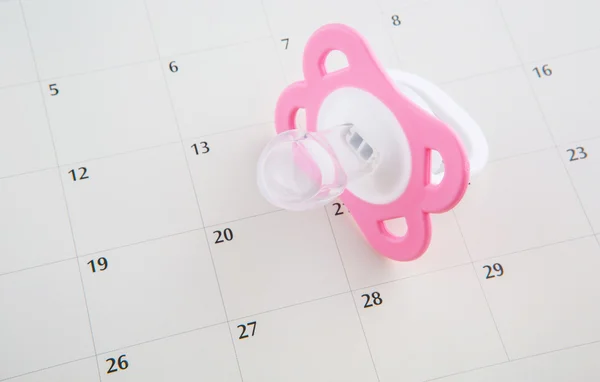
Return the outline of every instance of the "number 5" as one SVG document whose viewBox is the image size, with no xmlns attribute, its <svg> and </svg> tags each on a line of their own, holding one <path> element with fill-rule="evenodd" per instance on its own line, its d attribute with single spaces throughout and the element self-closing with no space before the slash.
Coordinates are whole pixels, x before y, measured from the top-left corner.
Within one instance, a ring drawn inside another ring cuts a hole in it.
<svg viewBox="0 0 600 382">
<path fill-rule="evenodd" d="M 51 96 L 55 96 L 59 94 L 59 90 L 56 86 L 58 85 L 56 84 L 50 84 L 49 87 L 50 92 Z"/>
</svg>

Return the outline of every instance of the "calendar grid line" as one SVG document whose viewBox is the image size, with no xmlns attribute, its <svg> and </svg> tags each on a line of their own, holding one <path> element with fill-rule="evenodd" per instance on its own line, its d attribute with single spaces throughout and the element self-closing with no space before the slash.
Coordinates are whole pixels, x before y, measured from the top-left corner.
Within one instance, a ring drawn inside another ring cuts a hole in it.
<svg viewBox="0 0 600 382">
<path fill-rule="evenodd" d="M 213 328 L 222 325 L 228 325 L 230 322 L 224 321 L 216 323 L 207 325 L 179 332 L 169 334 L 169 335 L 162 336 L 139 342 L 111 349 L 112 350 L 105 351 L 98 353 L 98 356 L 104 355 L 115 352 L 136 347 L 147 344 L 168 339 L 171 338 L 180 336 L 207 329 Z"/>
<path fill-rule="evenodd" d="M 167 60 L 171 58 L 190 56 L 216 50 L 231 48 L 271 38 L 271 36 L 265 36 L 243 41 L 206 48 L 192 50 L 166 55 L 161 55 L 157 48 L 157 56 L 150 59 L 140 60 L 117 65 L 113 65 L 90 70 L 83 72 L 75 72 L 64 75 L 44 78 L 41 78 L 37 81 L 28 82 L 19 84 L 6 85 L 5 87 L 21 86 L 37 82 L 46 82 L 65 79 L 66 78 L 74 78 L 98 73 L 126 68 L 144 64 L 155 63 L 161 64 L 163 60 Z M 1 91 L 4 87 L 0 87 Z"/>
<path fill-rule="evenodd" d="M 489 71 L 483 72 L 446 81 L 439 82 L 439 85 L 443 86 L 461 82 L 476 78 L 504 72 L 512 69 L 521 68 L 525 67 L 527 65 L 534 64 L 547 61 L 565 58 L 587 52 L 595 51 L 596 50 L 600 50 L 600 45 L 589 48 L 587 48 L 558 55 L 545 57 L 540 59 L 528 61 L 523 61 L 518 54 L 516 47 L 516 45 L 514 49 L 521 63 L 516 65 L 505 66 L 501 68 Z M 524 74 L 528 75 L 529 73 L 526 69 Z M 511 38 L 512 41 L 512 35 Z"/>
<path fill-rule="evenodd" d="M 374 358 L 362 320 L 359 312 L 358 307 L 354 298 L 352 288 L 345 264 L 344 263 L 338 243 L 338 240 L 335 234 L 332 223 L 331 218 L 325 207 L 323 207 L 323 211 L 327 218 L 331 234 L 334 240 L 335 245 L 338 256 L 343 269 L 346 280 L 350 293 L 352 300 L 361 328 L 365 342 L 372 364 L 374 371 L 378 381 L 381 381 L 376 365 Z"/>
<path fill-rule="evenodd" d="M 0 176 L 0 180 L 2 180 L 14 178 L 38 173 L 55 169 L 59 166 L 55 165 L 54 165 L 52 166 L 46 167 L 39 169 L 24 172 L 2 176 Z"/>
<path fill-rule="evenodd" d="M 77 256 L 67 258 L 58 260 L 45 263 L 36 265 L 29 267 L 18 269 L 11 271 L 3 273 L 0 273 L 0 278 L 9 275 L 19 273 L 21 272 L 44 267 L 54 265 L 61 263 L 66 262 L 77 259 Z"/>
<path fill-rule="evenodd" d="M 213 270 L 218 291 L 220 296 L 223 313 L 227 322 L 229 322 L 228 314 L 223 293 L 211 247 L 210 248 L 208 235 L 204 226 L 204 220 L 202 216 L 202 209 L 198 198 L 198 194 L 194 182 L 191 169 L 188 158 L 186 154 L 183 136 L 179 120 L 173 100 L 172 94 L 167 79 L 163 70 L 161 70 L 162 77 L 168 97 L 172 113 L 177 129 L 181 145 L 182 154 L 183 154 L 188 172 L 189 179 L 194 195 L 195 202 L 197 206 L 200 219 L 202 223 L 205 238 Z M 160 60 L 160 51 L 148 9 L 147 0 L 143 0 L 143 4 L 146 18 L 151 30 L 151 34 L 154 46 L 157 54 Z M 230 325 L 227 325 L 231 340 L 232 348 L 235 356 L 237 367 L 241 382 L 245 381 L 244 380 L 239 359 L 235 345 L 234 338 Z"/>
<path fill-rule="evenodd" d="M 135 149 L 118 152 L 112 154 L 96 157 L 87 158 L 72 162 L 66 162 L 59 165 L 59 167 L 63 167 L 77 165 L 81 164 L 85 162 L 87 163 L 106 159 L 115 158 L 128 155 L 142 152 L 174 145 L 180 144 L 179 140 L 175 141 L 171 141 L 158 144 L 150 146 L 137 148 Z"/>
<path fill-rule="evenodd" d="M 183 235 L 193 232 L 203 230 L 203 227 L 199 227 L 193 229 L 187 230 L 166 235 L 158 237 L 155 237 L 140 241 L 119 246 L 109 248 L 80 255 L 79 258 L 83 258 L 97 255 L 134 246 L 157 241 L 172 237 Z"/>
<path fill-rule="evenodd" d="M 41 368 L 35 370 L 20 374 L 9 377 L 8 378 L 0 379 L 0 382 L 4 382 L 9 381 L 29 375 L 37 373 L 42 371 L 47 370 L 66 365 L 78 362 L 89 359 L 92 359 L 96 358 L 96 355 L 92 355 L 88 356 L 53 365 Z M 19 0 L 14 0 L 17 1 Z"/>
<path fill-rule="evenodd" d="M 564 162 L 560 157 L 559 148 L 554 132 L 552 130 L 547 116 L 543 109 L 537 93 L 529 80 L 528 79 L 527 83 L 535 101 L 536 106 L 551 137 L 562 167 L 567 175 L 571 188 L 586 219 L 591 233 L 594 234 L 594 227 L 591 221 L 589 214 L 584 205 L 581 199 L 581 197 L 573 181 L 572 175 Z M 520 62 L 524 74 L 526 77 L 528 73 L 523 60 L 517 48 L 517 45 L 510 29 L 502 8 L 498 3 L 497 7 L 504 25 L 510 38 L 511 43 Z M 600 239 L 595 235 L 595 239 L 599 249 L 600 247 Z M 587 51 L 598 49 L 598 47 L 595 48 L 582 50 Z"/>
<path fill-rule="evenodd" d="M 454 211 L 451 212 L 455 220 L 465 249 L 471 261 L 470 262 L 475 277 L 479 286 L 481 294 L 485 301 L 488 312 L 492 320 L 505 355 L 507 360 L 510 361 L 510 356 L 508 352 L 500 331 L 495 317 L 482 284 L 478 276 L 471 253 L 467 245 L 467 242 L 462 229 Z"/>
<path fill-rule="evenodd" d="M 57 81 L 67 79 L 72 79 L 105 72 L 115 71 L 121 69 L 135 67 L 135 66 L 159 62 L 159 58 L 155 57 L 154 58 L 134 61 L 121 64 L 113 65 L 89 70 L 80 72 L 75 72 L 54 77 L 40 78 L 39 82 L 41 83 Z"/>
<path fill-rule="evenodd" d="M 191 56 L 224 49 L 233 48 L 240 46 L 257 42 L 264 40 L 270 39 L 273 37 L 269 35 L 265 35 L 263 36 L 247 40 L 240 41 L 206 48 L 197 49 L 175 53 L 167 55 L 161 55 L 157 48 L 160 60 L 167 60 L 182 57 Z M 155 46 L 159 46 L 158 45 L 155 39 Z"/>
<path fill-rule="evenodd" d="M 442 380 L 446 378 L 461 375 L 488 368 L 516 362 L 539 357 L 550 354 L 564 352 L 582 347 L 588 346 L 600 343 L 600 340 L 597 340 L 584 343 L 553 350 L 538 353 L 516 358 L 506 361 L 496 363 L 488 365 L 478 367 L 463 371 L 458 372 L 435 378 L 424 381 L 425 382 L 432 382 Z"/>
<path fill-rule="evenodd" d="M 206 134 L 195 136 L 187 137 L 183 140 L 187 141 L 193 141 L 213 137 L 243 130 L 248 129 L 254 128 L 265 125 L 270 125 L 275 123 L 271 120 L 263 122 L 244 125 L 215 132 L 211 132 Z"/>
<path fill-rule="evenodd" d="M 75 255 L 78 256 L 78 250 L 73 228 L 69 206 L 62 177 L 60 176 L 58 152 L 57 152 L 54 134 L 49 116 L 48 109 L 43 93 L 41 85 L 39 67 L 36 58 L 24 10 L 22 0 L 18 1 L 21 16 L 26 30 L 27 39 L 37 79 L 39 84 L 38 88 L 42 97 L 42 102 L 44 114 L 46 121 L 54 156 L 55 162 L 57 166 L 56 173 L 59 178 L 62 192 L 62 199 L 66 211 L 69 230 L 71 235 L 71 239 Z M 97 356 L 97 349 L 91 319 L 86 291 L 81 268 L 77 262 L 77 267 L 87 318 L 87 322 L 94 355 Z M 99 380 L 101 380 L 100 366 L 96 363 Z"/>
<path fill-rule="evenodd" d="M 518 64 L 516 65 L 510 65 L 504 66 L 500 68 L 477 73 L 472 75 L 461 77 L 445 81 L 441 81 L 437 84 L 441 86 L 450 85 L 462 82 L 481 77 L 484 77 L 516 69 L 522 66 Z"/>
<path fill-rule="evenodd" d="M 12 88 L 16 88 L 25 86 L 30 85 L 36 84 L 39 82 L 36 80 L 32 80 L 34 81 L 28 81 L 16 83 L 9 84 L 0 86 L 0 91 L 7 90 Z"/>
<path fill-rule="evenodd" d="M 233 324 L 237 322 L 237 321 L 249 319 L 258 316 L 275 312 L 291 308 L 309 304 L 320 301 L 340 296 L 346 294 L 351 294 L 351 290 L 346 290 L 346 291 L 334 293 L 329 295 L 323 296 L 309 300 L 299 302 L 282 306 L 275 308 L 262 311 L 247 315 L 236 317 L 229 320 L 228 323 Z"/>
<path fill-rule="evenodd" d="M 291 80 L 286 72 L 284 64 L 282 58 L 280 54 L 280 49 L 278 49 L 277 41 L 273 32 L 273 28 L 271 24 L 270 18 L 268 16 L 264 2 L 264 0 L 261 0 L 261 9 L 266 21 L 266 22 L 275 51 L 276 51 L 280 68 L 283 77 L 286 81 L 286 83 L 290 83 Z"/>
<path fill-rule="evenodd" d="M 109 248 L 68 258 L 24 268 L 0 274 L 0 277 L 33 269 L 52 265 L 75 259 L 81 259 L 129 247 L 162 240 L 168 238 L 187 234 L 192 232 L 204 230 L 242 221 L 253 218 L 272 214 L 285 211 L 280 209 L 279 210 L 271 211 L 255 215 L 248 216 L 238 219 L 224 222 L 213 225 L 193 229 L 162 236 L 114 247 Z M 523 252 L 526 252 L 575 241 L 591 237 L 597 237 L 597 232 L 585 235 L 539 246 L 528 247 L 517 251 L 504 253 L 490 257 L 485 257 L 480 259 L 458 264 L 452 266 L 398 278 L 379 283 L 373 284 L 350 290 L 353 292 L 376 287 L 382 285 L 392 283 L 419 276 L 460 267 L 472 262 L 497 259 Z M 244 316 L 236 319 L 245 318 L 252 316 Z M 259 312 L 261 314 L 266 312 Z"/>
<path fill-rule="evenodd" d="M 372 284 L 358 288 L 351 289 L 351 292 L 358 292 L 377 287 L 423 276 L 437 273 L 465 266 L 466 265 L 481 261 L 488 260 L 497 259 L 516 254 L 544 248 L 580 240 L 597 235 L 591 234 L 583 236 L 535 247 L 524 249 L 487 258 L 483 258 L 478 260 L 472 260 L 450 266 L 429 271 L 410 275 L 378 283 Z M 470 258 L 470 252 L 468 252 L 469 256 Z"/>
</svg>

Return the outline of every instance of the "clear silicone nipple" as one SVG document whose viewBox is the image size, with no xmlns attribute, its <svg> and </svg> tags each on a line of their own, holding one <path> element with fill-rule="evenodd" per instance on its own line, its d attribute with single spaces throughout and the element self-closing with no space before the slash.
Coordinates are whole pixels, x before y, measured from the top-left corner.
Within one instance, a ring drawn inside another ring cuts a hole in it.
<svg viewBox="0 0 600 382">
<path fill-rule="evenodd" d="M 374 149 L 366 143 L 350 124 L 344 124 L 319 132 L 306 132 L 298 130 L 290 130 L 275 136 L 264 149 L 258 161 L 258 186 L 263 196 L 274 205 L 287 210 L 305 210 L 324 205 L 339 196 L 351 181 L 372 172 L 376 168 L 378 156 Z"/>
</svg>

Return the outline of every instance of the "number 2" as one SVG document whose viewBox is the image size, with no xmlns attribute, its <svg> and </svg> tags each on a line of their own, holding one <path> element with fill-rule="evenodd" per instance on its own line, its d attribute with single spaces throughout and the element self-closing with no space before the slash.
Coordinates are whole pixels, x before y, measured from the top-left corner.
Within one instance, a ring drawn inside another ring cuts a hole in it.
<svg viewBox="0 0 600 382">
<path fill-rule="evenodd" d="M 485 265 L 481 268 L 486 269 L 487 269 L 487 272 L 486 279 L 489 279 L 503 276 L 504 272 L 502 265 L 498 263 L 496 263 L 491 266 L 489 265 Z"/>
<path fill-rule="evenodd" d="M 337 208 L 334 215 L 335 216 L 343 215 L 344 213 L 345 212 L 341 211 L 342 205 L 343 204 L 339 203 L 335 202 L 337 203 L 333 203 L 333 207 L 334 206 Z"/>
<path fill-rule="evenodd" d="M 244 325 L 245 324 L 238 325 L 237 327 L 242 329 L 239 339 L 244 339 L 250 337 L 248 336 L 253 336 L 255 335 L 256 325 L 256 321 L 252 321 L 254 322 L 250 322 Z M 252 326 L 252 331 L 250 335 L 246 334 L 247 327 L 250 327 L 248 326 Z"/>
<path fill-rule="evenodd" d="M 76 170 L 72 169 L 68 172 L 72 176 L 72 180 L 74 181 L 86 179 L 89 179 L 89 176 L 85 175 L 87 174 L 87 168 L 85 167 L 81 167 L 77 169 L 81 172 L 81 173 L 78 179 Z"/>
<path fill-rule="evenodd" d="M 584 151 L 586 150 L 582 147 L 576 147 L 575 149 L 571 149 L 565 150 L 571 154 L 569 161 L 576 161 L 582 159 L 582 160 L 587 158 L 588 156 L 587 152 Z"/>
</svg>

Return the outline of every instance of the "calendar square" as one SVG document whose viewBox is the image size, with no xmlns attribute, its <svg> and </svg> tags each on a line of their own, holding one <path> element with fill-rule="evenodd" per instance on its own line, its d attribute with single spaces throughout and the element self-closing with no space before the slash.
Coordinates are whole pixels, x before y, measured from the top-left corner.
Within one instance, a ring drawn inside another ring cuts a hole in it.
<svg viewBox="0 0 600 382">
<path fill-rule="evenodd" d="M 127 66 L 118 69 L 96 72 L 88 75 L 71 77 L 51 81 L 59 93 L 52 97 L 53 92 L 47 93 L 48 114 L 53 133 L 60 164 L 71 163 L 179 141 L 176 122 L 170 103 L 162 71 L 158 62 Z"/>
<path fill-rule="evenodd" d="M 401 69 L 414 73 L 436 82 L 446 82 L 520 65 L 509 34 L 506 29 L 501 13 L 495 1 L 483 0 L 422 1 L 412 6 L 401 6 L 390 0 L 384 3 L 384 14 L 399 15 L 402 24 L 395 28 L 391 25 L 391 32 L 396 48 L 399 53 Z"/>
<path fill-rule="evenodd" d="M 99 353 L 223 322 L 225 317 L 221 298 L 204 232 L 198 229 L 192 232 L 100 253 L 80 258 L 80 265 L 85 285 L 90 317 L 94 330 L 96 348 Z"/>
<path fill-rule="evenodd" d="M 600 365 L 597 360 L 600 355 L 600 343 L 596 343 L 582 346 L 518 360 L 445 378 L 439 379 L 439 382 L 507 382 L 528 382 L 533 381 L 556 382 L 589 381 L 600 380 Z"/>
<path fill-rule="evenodd" d="M 490 163 L 471 185 L 465 197 L 455 210 L 457 218 L 472 258 L 478 260 L 519 251 L 581 237 L 591 234 L 590 227 L 556 149 L 551 149 L 524 155 Z"/>
<path fill-rule="evenodd" d="M 490 365 L 507 360 L 504 350 L 472 266 L 472 264 L 381 285 L 354 293 L 368 341 L 380 379 L 384 381 L 425 381 L 450 374 Z M 380 298 L 378 306 L 376 298 Z"/>
<path fill-rule="evenodd" d="M 375 252 L 364 238 L 357 225 L 350 216 L 346 208 L 339 202 L 326 206 L 328 211 L 335 236 L 350 284 L 353 290 L 400 279 L 471 262 L 455 218 L 452 213 L 432 215 L 432 240 L 429 248 L 419 259 L 408 262 L 400 262 L 389 259 Z M 405 226 L 399 218 L 387 224 L 388 229 L 393 233 L 401 235 Z"/>
<path fill-rule="evenodd" d="M 56 166 L 53 144 L 45 114 L 43 101 L 37 83 L 22 86 L 0 89 L 0 131 L 0 177 L 4 177 L 39 170 Z"/>
<path fill-rule="evenodd" d="M 600 66 L 600 49 L 597 49 L 576 54 L 531 64 L 530 80 L 549 124 L 557 144 L 569 143 L 584 139 L 600 137 L 600 117 L 596 111 L 600 108 L 600 99 L 597 94 L 600 86 L 600 72 L 593 70 L 581 70 L 585 67 L 594 68 Z"/>
<path fill-rule="evenodd" d="M 183 381 L 239 382 L 241 380 L 229 331 L 225 324 L 170 337 L 115 351 L 97 356 L 101 372 L 106 373 L 110 370 L 117 370 L 110 373 L 107 379 L 115 382 L 124 381 L 141 381 L 148 382 Z M 121 369 L 118 364 L 119 357 L 129 364 L 127 368 Z"/>
<path fill-rule="evenodd" d="M 161 56 L 167 56 L 246 42 L 270 36 L 268 24 L 260 0 L 223 0 L 216 2 L 201 2 L 193 0 L 175 0 L 167 2 L 160 0 L 147 0 L 148 13 L 152 24 Z"/>
<path fill-rule="evenodd" d="M 184 155 L 180 144 L 175 144 L 62 167 L 61 171 L 71 218 L 75 240 L 79 255 L 83 255 L 193 230 L 202 226 L 200 217 Z"/>
<path fill-rule="evenodd" d="M 285 88 L 282 70 L 271 39 L 264 39 L 257 41 L 195 54 L 169 58 L 163 64 L 182 134 L 186 138 L 195 138 L 210 134 L 273 121 L 276 103 L 280 93 Z"/>
<path fill-rule="evenodd" d="M 232 322 L 231 327 L 242 373 L 246 382 L 278 381 L 295 382 L 306 381 L 323 382 L 328 381 L 363 382 L 378 381 L 352 297 L 348 294 L 337 296 L 254 316 L 245 320 Z"/>
<path fill-rule="evenodd" d="M 19 1 L 4 1 L 0 3 L 0 49 L 3 57 L 11 58 L 0 60 L 0 87 L 36 81 L 37 75 L 28 38 L 28 34 L 21 10 Z"/>
<path fill-rule="evenodd" d="M 485 135 L 489 146 L 489 157 L 490 161 L 549 148 L 554 146 L 553 140 L 531 88 L 522 68 L 518 67 L 453 82 L 442 87 L 459 105 L 465 109 L 474 120 L 478 123 Z"/>
<path fill-rule="evenodd" d="M 586 0 L 570 0 L 566 2 L 547 0 L 533 0 L 529 1 L 513 0 L 500 0 L 499 2 L 509 29 L 519 53 L 522 59 L 527 62 L 558 56 L 600 46 L 600 38 L 597 27 L 597 15 L 600 10 L 597 2 Z"/>
<path fill-rule="evenodd" d="M 207 228 L 209 240 L 229 319 L 243 317 L 345 292 L 349 289 L 348 285 L 331 230 L 324 210 L 320 209 L 299 214 L 282 211 Z"/>
<path fill-rule="evenodd" d="M 273 33 L 273 38 L 277 44 L 278 53 L 283 63 L 288 81 L 295 81 L 304 79 L 302 68 L 302 55 L 308 38 L 319 28 L 323 25 L 333 23 L 341 23 L 354 28 L 365 37 L 378 58 L 385 67 L 392 69 L 398 66 L 398 59 L 390 38 L 381 19 L 381 11 L 378 4 L 374 2 L 366 2 L 358 0 L 345 0 L 342 8 L 337 0 L 311 0 L 288 2 L 273 0 L 263 1 Z M 332 55 L 327 62 L 328 70 L 337 70 L 347 65 L 345 58 L 342 54 L 336 56 Z"/>
<path fill-rule="evenodd" d="M 40 76 L 43 79 L 59 77 L 154 59 L 157 55 L 143 0 L 106 0 L 102 1 L 86 0 L 56 0 L 51 2 L 32 0 L 21 0 Z"/>
<path fill-rule="evenodd" d="M 215 135 L 186 142 L 186 151 L 205 226 L 213 225 L 270 212 L 278 209 L 265 200 L 258 190 L 257 181 L 257 168 L 256 164 L 263 149 L 275 133 L 273 126 L 269 124 L 256 126 Z"/>
<path fill-rule="evenodd" d="M 0 340 L 3 350 L 0 359 L 0 379 L 4 379 L 93 355 L 94 351 L 84 296 L 76 260 L 71 260 L 1 276 L 0 278 Z"/>
<path fill-rule="evenodd" d="M 600 197 L 600 185 L 597 177 L 593 174 L 600 174 L 600 143 L 600 139 L 594 139 L 568 145 L 561 146 L 560 152 L 576 191 L 595 233 L 600 233 Z"/>
<path fill-rule="evenodd" d="M 10 379 L 10 382 L 37 382 L 41 381 L 48 382 L 63 382 L 67 381 L 88 382 L 100 382 L 98 372 L 98 368 L 95 357 L 91 357 L 83 360 L 72 362 L 18 377 L 14 379 Z"/>
<path fill-rule="evenodd" d="M 0 274 L 16 271 L 75 257 L 75 249 L 73 243 L 65 201 L 57 169 L 43 171 L 0 180 L 0 237 L 0 253 L 2 257 L 0 264 Z"/>
<path fill-rule="evenodd" d="M 600 248 L 594 237 L 581 239 L 496 258 L 475 264 L 491 309 L 509 356 L 514 359 L 557 350 L 600 340 L 600 308 L 597 303 L 600 298 L 600 282 L 596 276 L 596 271 L 600 265 Z M 487 272 L 484 265 L 501 264 L 504 273 L 499 277 L 486 279 Z"/>
</svg>

